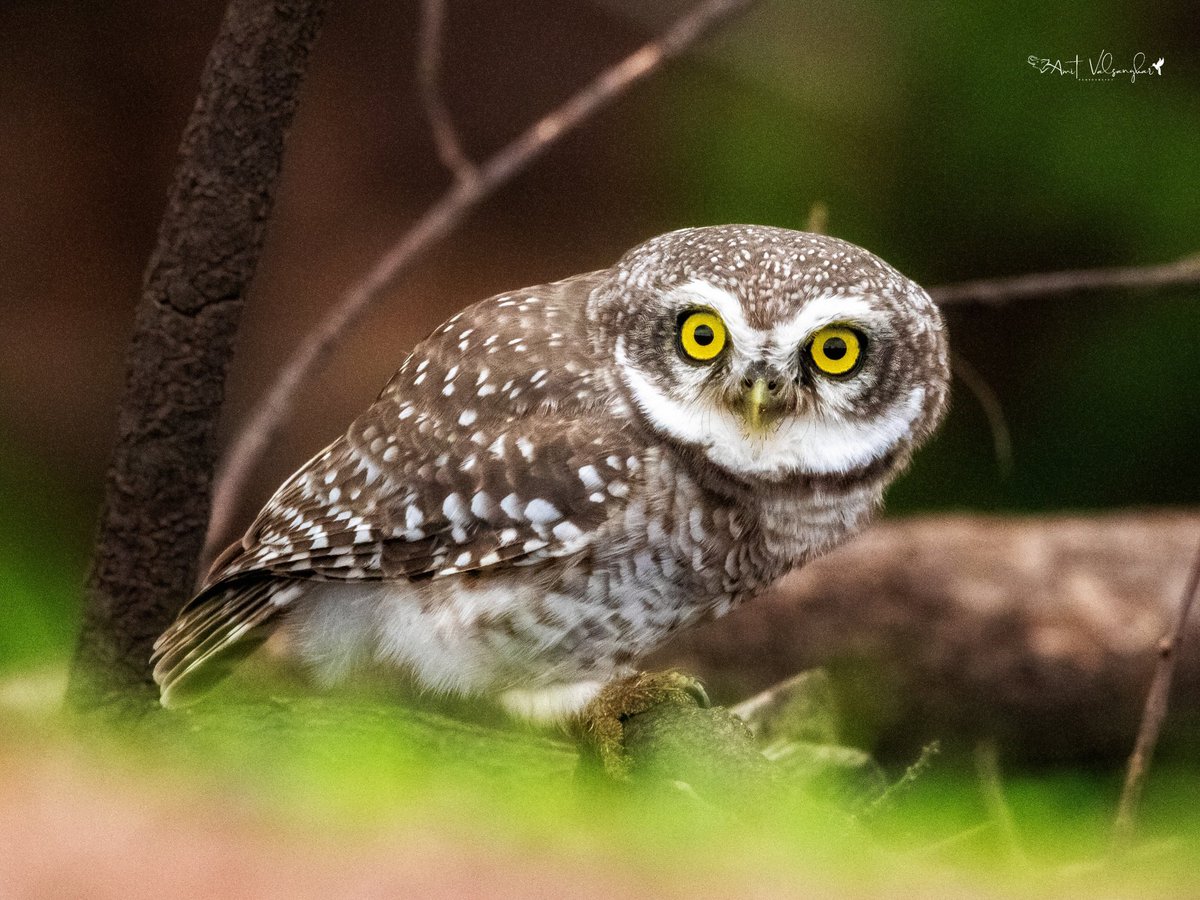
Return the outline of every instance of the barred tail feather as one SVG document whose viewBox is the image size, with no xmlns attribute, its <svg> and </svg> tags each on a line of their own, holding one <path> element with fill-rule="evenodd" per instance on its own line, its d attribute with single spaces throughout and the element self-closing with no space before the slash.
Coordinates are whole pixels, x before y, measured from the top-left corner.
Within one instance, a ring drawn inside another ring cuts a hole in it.
<svg viewBox="0 0 1200 900">
<path fill-rule="evenodd" d="M 291 598 L 290 593 L 296 589 L 276 579 L 264 578 L 218 585 L 194 599 L 156 642 L 151 660 L 154 678 L 159 686 L 161 704 L 166 707 L 182 706 L 192 701 L 203 691 L 227 675 L 232 665 L 258 647 L 269 634 L 268 623 Z"/>
</svg>

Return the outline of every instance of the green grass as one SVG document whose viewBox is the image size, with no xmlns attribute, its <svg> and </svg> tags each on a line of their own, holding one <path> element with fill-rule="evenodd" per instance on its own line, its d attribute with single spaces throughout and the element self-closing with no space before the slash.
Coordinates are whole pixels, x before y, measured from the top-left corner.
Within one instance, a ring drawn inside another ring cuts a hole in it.
<svg viewBox="0 0 1200 900">
<path fill-rule="evenodd" d="M 1015 826 L 1015 841 L 990 815 L 977 779 L 970 771 L 940 759 L 875 812 L 806 797 L 781 786 L 760 803 L 735 811 L 717 808 L 674 786 L 613 787 L 579 776 L 572 747 L 553 735 L 465 722 L 363 696 L 225 697 L 178 713 L 156 712 L 116 729 L 83 729 L 52 714 L 0 712 L 0 751 L 46 756 L 65 748 L 103 781 L 126 779 L 158 790 L 185 809 L 198 797 L 224 797 L 241 807 L 249 806 L 281 830 L 354 846 L 403 824 L 519 859 L 597 860 L 685 884 L 697 878 L 718 877 L 850 892 L 887 895 L 1150 896 L 1164 890 L 1185 895 L 1199 891 L 1200 813 L 1192 799 L 1200 795 L 1200 774 L 1193 768 L 1155 770 L 1142 812 L 1140 842 L 1119 864 L 1105 866 L 1111 817 L 1119 784 L 1113 772 L 1059 771 L 1008 774 L 1001 783 Z"/>
</svg>

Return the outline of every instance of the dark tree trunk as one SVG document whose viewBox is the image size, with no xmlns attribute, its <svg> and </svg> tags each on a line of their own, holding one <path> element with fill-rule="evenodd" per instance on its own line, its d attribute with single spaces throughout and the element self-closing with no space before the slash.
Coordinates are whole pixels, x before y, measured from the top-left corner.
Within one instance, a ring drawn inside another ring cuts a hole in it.
<svg viewBox="0 0 1200 900">
<path fill-rule="evenodd" d="M 89 708 L 113 699 L 144 696 L 151 682 L 148 661 L 152 645 L 192 589 L 208 516 L 214 458 L 213 433 L 224 396 L 225 377 L 246 291 L 256 269 L 280 171 L 285 140 L 312 49 L 329 0 L 232 0 L 207 62 L 195 106 L 183 134 L 179 162 L 138 306 L 117 430 L 68 698 L 74 708 Z"/>
</svg>

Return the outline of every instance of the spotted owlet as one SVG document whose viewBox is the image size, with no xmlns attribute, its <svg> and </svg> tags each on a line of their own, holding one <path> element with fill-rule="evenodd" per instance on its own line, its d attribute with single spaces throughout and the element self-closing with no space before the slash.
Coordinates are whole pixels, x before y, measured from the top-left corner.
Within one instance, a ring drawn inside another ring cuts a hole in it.
<svg viewBox="0 0 1200 900">
<path fill-rule="evenodd" d="M 370 408 L 280 487 L 242 539 L 218 558 L 203 588 L 156 644 L 154 674 L 169 705 L 280 627 L 288 646 L 324 680 L 334 681 L 362 664 L 394 666 L 427 690 L 493 698 L 514 713 L 542 721 L 571 716 L 679 628 L 724 614 L 862 528 L 879 505 L 884 490 L 942 418 L 948 393 L 947 348 L 940 314 L 924 290 L 871 253 L 832 237 L 761 226 L 725 226 L 674 231 L 637 246 L 610 268 L 486 299 L 457 314 L 418 344 Z"/>
</svg>

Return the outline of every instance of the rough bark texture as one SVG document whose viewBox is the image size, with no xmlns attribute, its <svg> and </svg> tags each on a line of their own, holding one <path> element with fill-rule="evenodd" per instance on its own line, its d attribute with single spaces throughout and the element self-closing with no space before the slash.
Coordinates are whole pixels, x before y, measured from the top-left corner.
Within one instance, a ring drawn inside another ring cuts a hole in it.
<svg viewBox="0 0 1200 900">
<path fill-rule="evenodd" d="M 178 166 L 137 309 L 117 430 L 69 696 L 74 706 L 85 708 L 112 696 L 125 696 L 150 683 L 148 660 L 153 642 L 191 590 L 208 515 L 213 464 L 213 431 L 223 399 L 226 371 L 246 292 L 257 264 L 281 166 L 285 135 L 291 122 L 310 53 L 322 23 L 328 0 L 232 0 L 203 74 L 199 96 L 183 135 Z"/>
<path fill-rule="evenodd" d="M 885 756 L 908 758 L 928 739 L 996 737 L 1007 754 L 1042 760 L 1090 757 L 1124 758 L 1131 748 L 1156 657 L 1156 645 L 1172 623 L 1200 532 L 1200 511 L 1155 511 L 1075 517 L 996 517 L 963 515 L 887 522 L 783 581 L 773 595 L 683 636 L 647 666 L 677 665 L 705 680 L 715 701 L 731 702 L 801 670 L 827 666 L 851 720 L 870 723 L 870 733 L 849 736 L 873 744 Z M 1192 621 L 1180 658 L 1171 705 L 1173 722 L 1195 721 L 1200 701 L 1200 623 Z"/>
</svg>

